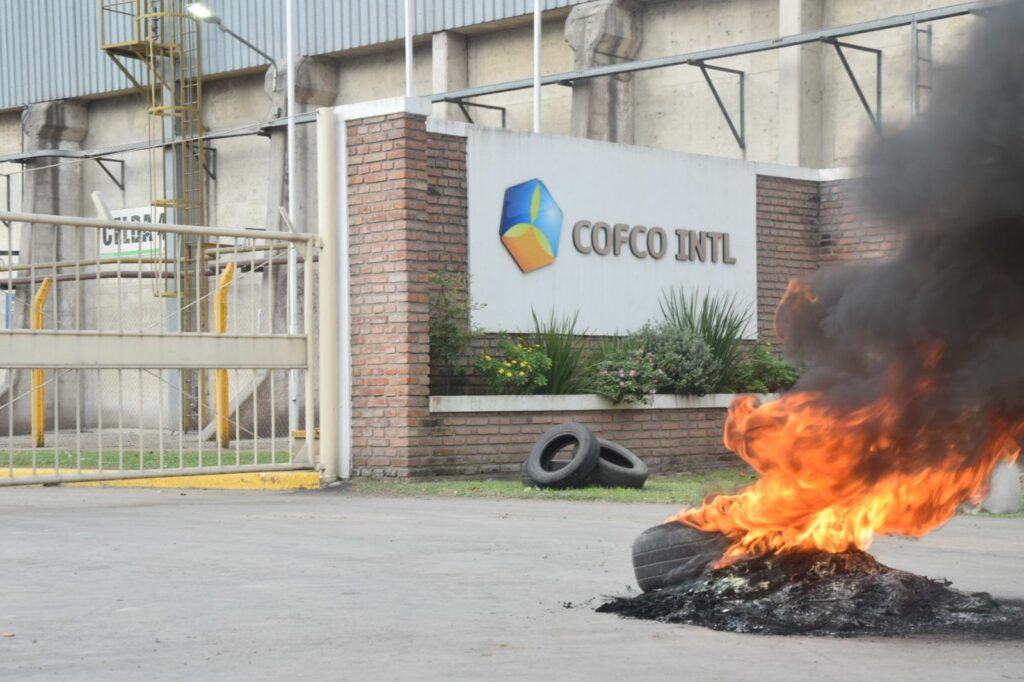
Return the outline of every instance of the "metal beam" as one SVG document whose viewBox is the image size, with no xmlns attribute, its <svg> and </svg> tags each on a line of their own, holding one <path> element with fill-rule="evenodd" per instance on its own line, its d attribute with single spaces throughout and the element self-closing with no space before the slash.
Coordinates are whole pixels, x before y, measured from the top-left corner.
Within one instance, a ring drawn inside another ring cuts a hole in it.
<svg viewBox="0 0 1024 682">
<path fill-rule="evenodd" d="M 302 336 L 262 335 L 172 334 L 124 334 L 112 332 L 74 332 L 15 330 L 0 334 L 0 352 L 5 367 L 19 369 L 46 369 L 69 368 L 110 369 L 136 368 L 159 369 L 252 369 L 304 369 L 307 365 L 306 339 Z"/>
<path fill-rule="evenodd" d="M 709 60 L 725 58 L 808 44 L 910 25 L 916 22 L 921 23 L 980 13 L 998 6 L 1008 4 L 1008 0 L 990 0 L 981 2 L 964 3 L 940 8 L 772 39 L 666 57 L 606 65 L 585 70 L 552 74 L 541 78 L 541 85 L 571 85 L 573 81 L 688 64 L 692 65 Z M 143 142 L 71 153 L 51 149 L 0 156 L 0 162 L 24 163 L 31 160 L 48 156 L 77 159 L 147 150 L 158 146 Z M 432 94 L 429 99 L 434 103 L 459 101 L 463 99 L 532 88 L 534 84 L 533 78 Z M 225 139 L 258 134 L 265 135 L 274 129 L 287 126 L 287 120 L 280 119 L 269 123 L 259 123 L 226 130 L 207 133 L 196 139 L 205 140 Z M 312 123 L 315 119 L 315 111 L 294 116 L 294 124 Z"/>
<path fill-rule="evenodd" d="M 1003 0 L 985 2 L 972 2 L 815 31 L 721 48 L 710 49 L 664 57 L 599 66 L 584 70 L 552 74 L 541 78 L 541 85 L 552 85 L 613 75 L 643 71 L 680 65 L 694 65 L 701 62 L 756 53 L 831 40 L 866 33 L 911 25 L 915 21 L 919 23 L 967 15 L 1007 3 Z M 532 88 L 534 83 L 532 78 L 464 89 L 431 95 L 431 101 L 436 102 L 462 99 Z"/>
</svg>

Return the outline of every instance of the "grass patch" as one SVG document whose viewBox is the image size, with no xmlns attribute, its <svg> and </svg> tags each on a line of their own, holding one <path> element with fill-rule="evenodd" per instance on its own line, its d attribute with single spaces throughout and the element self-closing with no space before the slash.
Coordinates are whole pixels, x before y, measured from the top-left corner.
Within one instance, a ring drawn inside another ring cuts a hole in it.
<svg viewBox="0 0 1024 682">
<path fill-rule="evenodd" d="M 201 453 L 196 451 L 179 453 L 175 450 L 164 450 L 162 461 L 158 451 L 145 451 L 141 454 L 137 451 L 126 451 L 120 456 L 116 449 L 102 452 L 90 451 L 81 453 L 80 466 L 82 470 L 114 469 L 137 470 L 208 467 L 218 465 L 218 451 L 214 447 Z M 234 448 L 222 449 L 220 462 L 224 465 L 282 464 L 290 462 L 290 454 L 285 451 L 255 453 L 243 449 L 239 454 Z M 41 469 L 61 469 L 76 470 L 79 466 L 76 452 L 62 451 L 59 456 L 59 463 L 52 450 L 42 450 L 35 453 L 35 467 Z M 33 464 L 33 453 L 29 451 L 15 451 L 11 459 L 13 468 L 31 468 Z M 8 468 L 8 458 L 0 454 L 0 470 Z"/>
<path fill-rule="evenodd" d="M 643 489 L 605 488 L 595 487 L 563 490 L 527 488 L 518 480 L 389 480 L 356 478 L 348 483 L 350 493 L 377 496 L 416 497 L 461 497 L 620 502 L 698 505 L 711 493 L 733 493 L 757 480 L 757 475 L 749 470 L 734 470 L 728 469 L 650 478 Z M 1009 514 L 993 514 L 978 511 L 974 516 L 1000 518 L 1024 518 L 1024 512 Z"/>
<path fill-rule="evenodd" d="M 596 487 L 563 490 L 527 488 L 518 480 L 399 480 L 355 479 L 349 483 L 350 493 L 383 496 L 441 497 L 472 497 L 552 500 L 605 501 L 635 503 L 700 504 L 709 493 L 731 493 L 755 481 L 757 477 L 754 473 L 742 470 L 715 470 L 691 474 L 650 478 L 643 489 L 607 488 Z"/>
</svg>

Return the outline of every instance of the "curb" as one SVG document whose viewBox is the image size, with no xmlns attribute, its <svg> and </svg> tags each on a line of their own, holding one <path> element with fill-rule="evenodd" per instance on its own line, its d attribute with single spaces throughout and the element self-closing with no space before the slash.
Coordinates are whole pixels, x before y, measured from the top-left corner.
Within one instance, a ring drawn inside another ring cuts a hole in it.
<svg viewBox="0 0 1024 682">
<path fill-rule="evenodd" d="M 86 487 L 122 487 L 145 488 L 273 491 L 294 490 L 312 490 L 321 488 L 320 474 L 315 471 L 275 471 L 221 474 L 207 474 L 99 481 L 82 481 L 59 483 L 63 486 Z M 18 477 L 31 475 L 31 469 L 14 469 L 14 477 Z M 7 477 L 7 470 L 0 471 L 0 476 Z M 47 473 L 37 468 L 37 473 Z"/>
</svg>

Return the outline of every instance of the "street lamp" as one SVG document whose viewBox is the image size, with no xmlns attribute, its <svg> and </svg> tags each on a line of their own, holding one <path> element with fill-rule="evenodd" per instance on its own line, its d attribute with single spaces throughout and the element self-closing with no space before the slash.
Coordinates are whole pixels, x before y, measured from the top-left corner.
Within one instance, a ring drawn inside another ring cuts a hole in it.
<svg viewBox="0 0 1024 682">
<path fill-rule="evenodd" d="M 218 29 L 234 38 L 258 54 L 273 65 L 275 62 L 274 58 L 241 36 L 224 25 L 219 17 L 208 7 L 205 4 L 198 2 L 187 4 L 186 9 L 187 13 L 197 20 L 206 23 L 216 25 Z"/>
</svg>

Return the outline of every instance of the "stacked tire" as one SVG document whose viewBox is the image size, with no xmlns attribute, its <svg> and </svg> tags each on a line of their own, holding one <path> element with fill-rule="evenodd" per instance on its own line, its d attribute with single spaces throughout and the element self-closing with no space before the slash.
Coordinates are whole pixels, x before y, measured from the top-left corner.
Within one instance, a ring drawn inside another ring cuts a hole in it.
<svg viewBox="0 0 1024 682">
<path fill-rule="evenodd" d="M 616 443 L 599 438 L 585 425 L 573 422 L 556 426 L 545 433 L 536 441 L 523 466 L 522 481 L 525 486 L 544 488 L 575 488 L 591 486 L 635 488 L 642 488 L 648 476 L 648 467 L 643 461 L 628 449 Z"/>
</svg>

